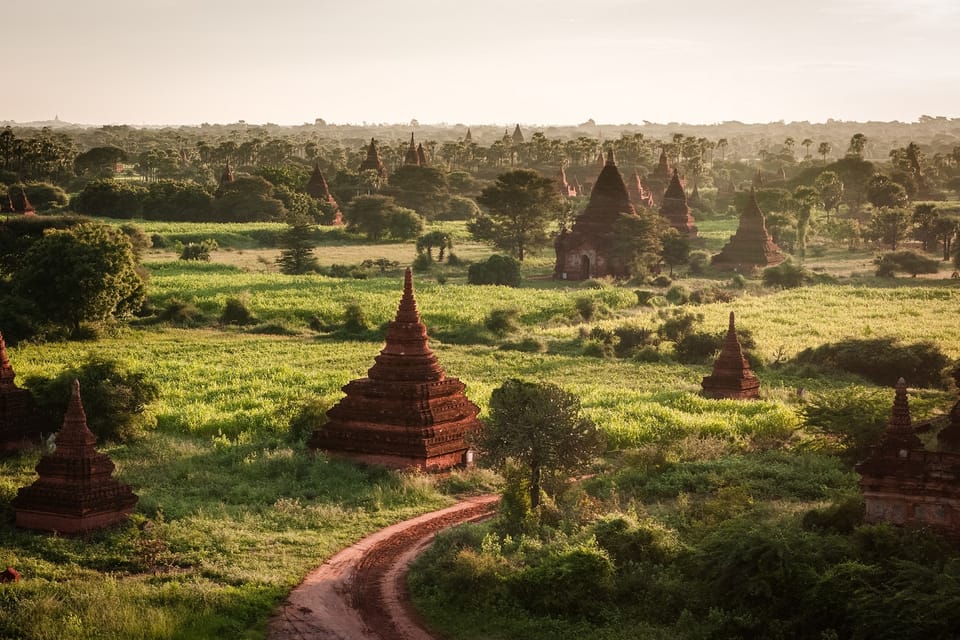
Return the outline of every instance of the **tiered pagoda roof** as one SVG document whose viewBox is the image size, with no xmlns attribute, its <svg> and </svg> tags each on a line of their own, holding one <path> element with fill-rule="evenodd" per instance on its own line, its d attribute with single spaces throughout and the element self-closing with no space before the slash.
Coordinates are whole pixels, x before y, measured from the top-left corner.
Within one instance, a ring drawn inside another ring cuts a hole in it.
<svg viewBox="0 0 960 640">
<path fill-rule="evenodd" d="M 13 502 L 16 526 L 65 534 L 79 534 L 107 527 L 124 521 L 134 509 L 138 498 L 129 487 L 112 477 L 115 466 L 108 456 L 95 450 L 96 437 L 88 428 L 80 396 L 79 382 L 74 381 L 71 396 L 62 427 L 56 436 L 54 452 L 43 456 L 36 467 L 39 478 L 30 486 L 21 488 Z"/>
<path fill-rule="evenodd" d="M 5 339 L 0 333 L 0 452 L 15 451 L 40 444 L 42 435 L 43 426 L 37 412 L 31 393 L 27 390 L 19 388 L 15 383 L 16 374 L 7 356 Z"/>
<path fill-rule="evenodd" d="M 448 378 L 428 344 L 427 328 L 421 320 L 414 295 L 412 273 L 409 267 L 405 273 L 403 294 L 394 320 L 389 325 L 385 344 L 366 377 L 352 381 L 343 388 L 345 395 L 327 414 L 329 422 L 314 432 L 308 444 L 313 449 L 322 449 L 333 455 L 364 463 L 379 464 L 396 468 L 417 468 L 427 471 L 443 471 L 466 462 L 468 447 L 465 437 L 482 428 L 477 416 L 480 409 L 464 395 L 465 385 L 457 378 Z"/>
<path fill-rule="evenodd" d="M 715 362 L 712 374 L 703 378 L 702 385 L 702 394 L 706 397 L 716 399 L 755 399 L 759 397 L 760 382 L 752 372 L 744 355 L 735 327 L 735 313 L 730 312 L 728 330 L 722 344 L 720 354 Z"/>
<path fill-rule="evenodd" d="M 689 206 L 684 189 L 679 177 L 678 171 L 674 169 L 670 183 L 663 195 L 660 213 L 669 223 L 671 227 L 677 230 L 682 236 L 692 239 L 697 237 L 697 228 Z"/>
<path fill-rule="evenodd" d="M 712 257 L 712 263 L 716 268 L 740 271 L 746 271 L 758 267 L 774 266 L 783 262 L 786 257 L 775 243 L 766 228 L 764 215 L 757 202 L 755 190 L 751 190 L 750 196 L 745 208 L 741 214 L 737 231 L 719 253 Z"/>
<path fill-rule="evenodd" d="M 327 182 L 319 167 L 319 162 L 315 164 L 314 169 L 305 188 L 306 193 L 317 200 L 327 203 L 334 209 L 334 225 L 342 225 L 343 223 L 341 210 L 329 187 Z"/>
<path fill-rule="evenodd" d="M 371 138 L 370 144 L 367 149 L 367 155 L 359 167 L 359 171 L 373 170 L 383 179 L 387 179 L 387 169 L 381 158 L 375 139 Z"/>
<path fill-rule="evenodd" d="M 404 165 L 421 165 L 414 139 L 414 134 L 412 131 L 410 138 L 410 142 L 404 158 Z"/>
<path fill-rule="evenodd" d="M 592 189 L 589 201 L 584 211 L 576 218 L 572 233 L 596 233 L 607 234 L 611 232 L 611 226 L 620 213 L 635 215 L 636 211 L 630 200 L 626 185 L 616 163 L 613 149 L 607 151 L 606 160 L 602 169 Z"/>
</svg>

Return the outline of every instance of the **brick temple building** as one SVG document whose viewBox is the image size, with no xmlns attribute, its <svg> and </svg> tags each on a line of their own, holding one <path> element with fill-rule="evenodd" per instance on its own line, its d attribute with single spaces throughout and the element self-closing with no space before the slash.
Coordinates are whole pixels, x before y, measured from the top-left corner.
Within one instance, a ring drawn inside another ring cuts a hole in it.
<svg viewBox="0 0 960 640">
<path fill-rule="evenodd" d="M 722 344 L 720 353 L 715 361 L 712 374 L 702 380 L 702 394 L 706 397 L 716 399 L 755 399 L 759 397 L 760 382 L 753 373 L 745 356 L 735 328 L 735 315 L 732 311 L 729 316 L 728 330 Z"/>
<path fill-rule="evenodd" d="M 316 163 L 305 189 L 306 193 L 318 201 L 328 204 L 333 210 L 334 214 L 332 224 L 338 226 L 343 224 L 343 214 L 336 200 L 333 195 L 325 178 L 319 167 L 319 163 Z"/>
<path fill-rule="evenodd" d="M 737 230 L 720 252 L 713 256 L 711 263 L 718 269 L 746 272 L 754 269 L 778 265 L 787 258 L 774 242 L 765 225 L 765 217 L 756 200 L 756 192 L 752 189 L 744 209 L 741 213 Z"/>
<path fill-rule="evenodd" d="M 697 228 L 689 206 L 686 195 L 677 170 L 674 169 L 671 180 L 662 198 L 659 213 L 663 216 L 673 229 L 677 230 L 682 237 L 693 239 L 697 237 Z"/>
<path fill-rule="evenodd" d="M 349 382 L 343 389 L 345 395 L 327 414 L 329 421 L 313 433 L 307 445 L 312 449 L 320 449 L 332 455 L 363 463 L 378 464 L 395 468 L 417 468 L 430 472 L 443 471 L 469 462 L 467 437 L 482 428 L 478 418 L 479 408 L 464 395 L 465 386 L 459 379 L 448 377 L 429 346 L 426 326 L 421 320 L 414 295 L 412 273 L 409 267 L 405 272 L 403 293 L 395 318 L 387 329 L 386 343 L 366 377 Z"/>
<path fill-rule="evenodd" d="M 359 166 L 359 172 L 370 170 L 375 171 L 381 179 L 387 179 L 388 175 L 386 167 L 382 160 L 378 147 L 377 147 L 375 139 L 371 138 L 366 157 Z"/>
</svg>

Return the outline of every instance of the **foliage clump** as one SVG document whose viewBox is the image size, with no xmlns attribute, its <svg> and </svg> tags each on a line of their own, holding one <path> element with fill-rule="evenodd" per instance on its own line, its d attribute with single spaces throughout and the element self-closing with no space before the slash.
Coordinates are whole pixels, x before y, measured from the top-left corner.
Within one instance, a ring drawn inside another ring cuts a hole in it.
<svg viewBox="0 0 960 640">
<path fill-rule="evenodd" d="M 940 266 L 938 261 L 911 250 L 902 250 L 904 251 L 887 252 L 876 258 L 874 262 L 877 266 L 876 275 L 880 277 L 895 277 L 896 272 L 905 272 L 915 277 L 919 274 L 933 274 L 938 272 Z"/>
<path fill-rule="evenodd" d="M 929 340 L 910 344 L 901 344 L 897 338 L 883 337 L 866 339 L 849 339 L 805 349 L 794 357 L 793 362 L 802 365 L 810 365 L 829 370 L 833 369 L 859 375 L 876 384 L 893 387 L 901 376 L 912 386 L 918 387 L 939 388 L 943 386 L 942 372 L 950 361 L 937 345 Z"/>
<path fill-rule="evenodd" d="M 519 262 L 510 256 L 493 255 L 483 262 L 472 264 L 468 269 L 468 283 L 480 285 L 484 284 L 501 285 L 519 287 L 521 278 Z"/>
<path fill-rule="evenodd" d="M 211 252 L 218 250 L 219 247 L 217 241 L 211 238 L 209 238 L 197 243 L 190 242 L 184 246 L 178 259 L 188 261 L 198 261 L 209 262 L 211 258 Z"/>
</svg>

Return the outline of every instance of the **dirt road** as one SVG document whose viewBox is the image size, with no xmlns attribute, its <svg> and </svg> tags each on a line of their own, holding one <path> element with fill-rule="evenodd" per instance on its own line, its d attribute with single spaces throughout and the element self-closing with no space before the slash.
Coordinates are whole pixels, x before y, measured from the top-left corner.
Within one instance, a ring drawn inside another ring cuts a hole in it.
<svg viewBox="0 0 960 640">
<path fill-rule="evenodd" d="M 294 589 L 272 619 L 269 626 L 268 640 L 434 640 L 418 621 L 407 599 L 405 581 L 408 566 L 419 553 L 428 546 L 437 532 L 460 523 L 484 518 L 492 513 L 499 496 L 486 495 L 462 501 L 453 506 L 393 525 L 377 532 L 338 553 L 308 575 L 300 585 Z"/>
</svg>

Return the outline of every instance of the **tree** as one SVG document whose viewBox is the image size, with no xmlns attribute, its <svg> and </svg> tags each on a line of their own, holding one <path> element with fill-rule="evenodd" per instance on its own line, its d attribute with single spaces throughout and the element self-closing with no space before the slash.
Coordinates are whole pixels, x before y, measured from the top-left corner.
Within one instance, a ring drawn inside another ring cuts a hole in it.
<svg viewBox="0 0 960 640">
<path fill-rule="evenodd" d="M 346 208 L 345 215 L 349 231 L 362 234 L 372 241 L 379 241 L 388 236 L 398 240 L 414 239 L 423 229 L 423 220 L 414 211 L 398 206 L 392 197 L 380 195 L 362 195 L 353 199 Z"/>
<path fill-rule="evenodd" d="M 400 205 L 414 210 L 428 219 L 433 219 L 446 210 L 449 197 L 447 182 L 443 172 L 436 168 L 413 165 L 404 165 L 395 171 L 390 177 L 389 182 L 388 193 L 394 196 Z"/>
<path fill-rule="evenodd" d="M 556 221 L 563 210 L 563 205 L 554 181 L 528 169 L 519 169 L 500 174 L 494 184 L 484 189 L 476 201 L 487 209 L 487 213 L 468 223 L 468 229 L 476 239 L 490 243 L 500 249 L 512 252 L 522 263 L 527 251 L 547 245 L 550 239 L 548 228 L 551 223 Z"/>
<path fill-rule="evenodd" d="M 921 203 L 914 206 L 912 215 L 913 231 L 914 237 L 921 241 L 923 251 L 931 251 L 935 246 L 937 239 L 937 221 L 939 217 L 936 205 L 929 203 Z"/>
<path fill-rule="evenodd" d="M 218 197 L 213 200 L 212 211 L 215 221 L 234 222 L 273 221 L 282 220 L 286 214 L 286 209 L 281 201 L 273 197 L 274 189 L 272 184 L 260 176 L 238 176 L 234 181 L 222 185 Z"/>
<path fill-rule="evenodd" d="M 435 247 L 439 249 L 437 260 L 442 263 L 446 250 L 452 248 L 452 241 L 449 233 L 440 230 L 436 230 L 420 236 L 417 240 L 416 249 L 418 253 L 426 252 L 430 260 L 434 260 L 432 252 Z"/>
<path fill-rule="evenodd" d="M 824 171 L 819 174 L 815 180 L 814 185 L 820 196 L 820 201 L 829 218 L 829 213 L 832 208 L 838 213 L 840 204 L 842 202 L 844 190 L 844 185 L 835 172 L 831 171 Z"/>
<path fill-rule="evenodd" d="M 865 147 L 867 143 L 867 139 L 865 135 L 861 133 L 856 133 L 851 138 L 848 148 L 847 154 L 854 157 L 862 158 Z"/>
<path fill-rule="evenodd" d="M 35 242 L 25 254 L 21 264 L 11 278 L 14 294 L 33 302 L 44 319 L 70 327 L 76 334 L 82 322 L 97 322 L 126 316 L 141 307 L 144 297 L 144 283 L 136 271 L 134 255 L 129 241 L 123 233 L 100 224 L 89 223 L 63 230 L 49 232 Z"/>
<path fill-rule="evenodd" d="M 663 247 L 661 237 L 666 227 L 666 218 L 651 212 L 638 215 L 619 214 L 612 224 L 612 237 L 610 247 L 610 260 L 618 262 L 625 266 L 624 272 L 635 276 L 650 273 L 659 262 Z"/>
<path fill-rule="evenodd" d="M 819 200 L 820 195 L 816 189 L 812 187 L 802 185 L 796 188 L 793 193 L 793 198 L 797 213 L 797 240 L 796 245 L 799 251 L 801 262 L 805 257 L 806 237 L 813 208 Z"/>
<path fill-rule="evenodd" d="M 823 162 L 826 163 L 826 158 L 832 150 L 832 145 L 828 142 L 821 142 L 818 146 L 818 153 L 821 157 Z"/>
<path fill-rule="evenodd" d="M 896 251 L 899 245 L 907 236 L 910 225 L 910 214 L 906 209 L 885 207 L 874 211 L 870 225 L 871 236 L 877 241 L 891 246 L 892 250 Z"/>
<path fill-rule="evenodd" d="M 884 277 L 894 277 L 897 271 L 905 271 L 915 278 L 919 274 L 933 274 L 939 272 L 939 262 L 914 251 L 898 251 L 888 252 L 875 259 L 874 263 L 877 265 L 877 276 Z"/>
<path fill-rule="evenodd" d="M 116 171 L 116 166 L 127 159 L 127 154 L 123 149 L 112 145 L 91 148 L 87 151 L 77 155 L 74 160 L 74 167 L 76 174 L 82 176 L 87 173 L 91 173 L 95 175 L 112 176 Z"/>
<path fill-rule="evenodd" d="M 127 219 L 141 216 L 143 212 L 143 202 L 148 192 L 144 187 L 128 183 L 118 182 L 111 179 L 102 179 L 90 182 L 70 202 L 71 209 L 79 213 L 94 216 Z"/>
<path fill-rule="evenodd" d="M 800 144 L 805 148 L 805 154 L 804 158 L 806 159 L 811 157 L 810 151 L 810 147 L 814 141 L 809 138 L 804 138 Z"/>
<path fill-rule="evenodd" d="M 296 275 L 316 271 L 318 264 L 314 251 L 314 243 L 313 238 L 314 226 L 308 217 L 293 217 L 288 219 L 289 228 L 282 237 L 283 250 L 276 261 L 282 273 L 290 275 Z"/>
<path fill-rule="evenodd" d="M 671 227 L 661 236 L 661 240 L 663 249 L 662 254 L 662 258 L 669 268 L 669 274 L 672 279 L 674 267 L 687 263 L 690 255 L 690 242 L 689 238 L 680 234 L 678 230 Z"/>
<path fill-rule="evenodd" d="M 510 459 L 520 464 L 528 471 L 531 508 L 535 509 L 540 505 L 544 475 L 577 473 L 602 451 L 604 443 L 601 435 L 592 421 L 583 415 L 579 399 L 574 395 L 551 383 L 528 382 L 517 379 L 508 379 L 492 393 L 490 400 L 490 415 L 476 442 L 482 462 L 500 468 Z"/>
<path fill-rule="evenodd" d="M 486 284 L 519 287 L 521 278 L 520 264 L 517 260 L 509 256 L 495 255 L 490 256 L 486 261 L 471 264 L 468 269 L 468 284 L 484 285 Z"/>
<path fill-rule="evenodd" d="M 868 201 L 876 207 L 904 207 L 908 202 L 908 196 L 906 191 L 903 186 L 891 180 L 886 176 L 876 172 L 866 183 L 866 196 Z"/>
<path fill-rule="evenodd" d="M 721 156 L 721 162 L 725 161 L 725 152 L 729 144 L 727 138 L 720 138 L 716 144 L 716 149 L 720 150 Z"/>
</svg>

